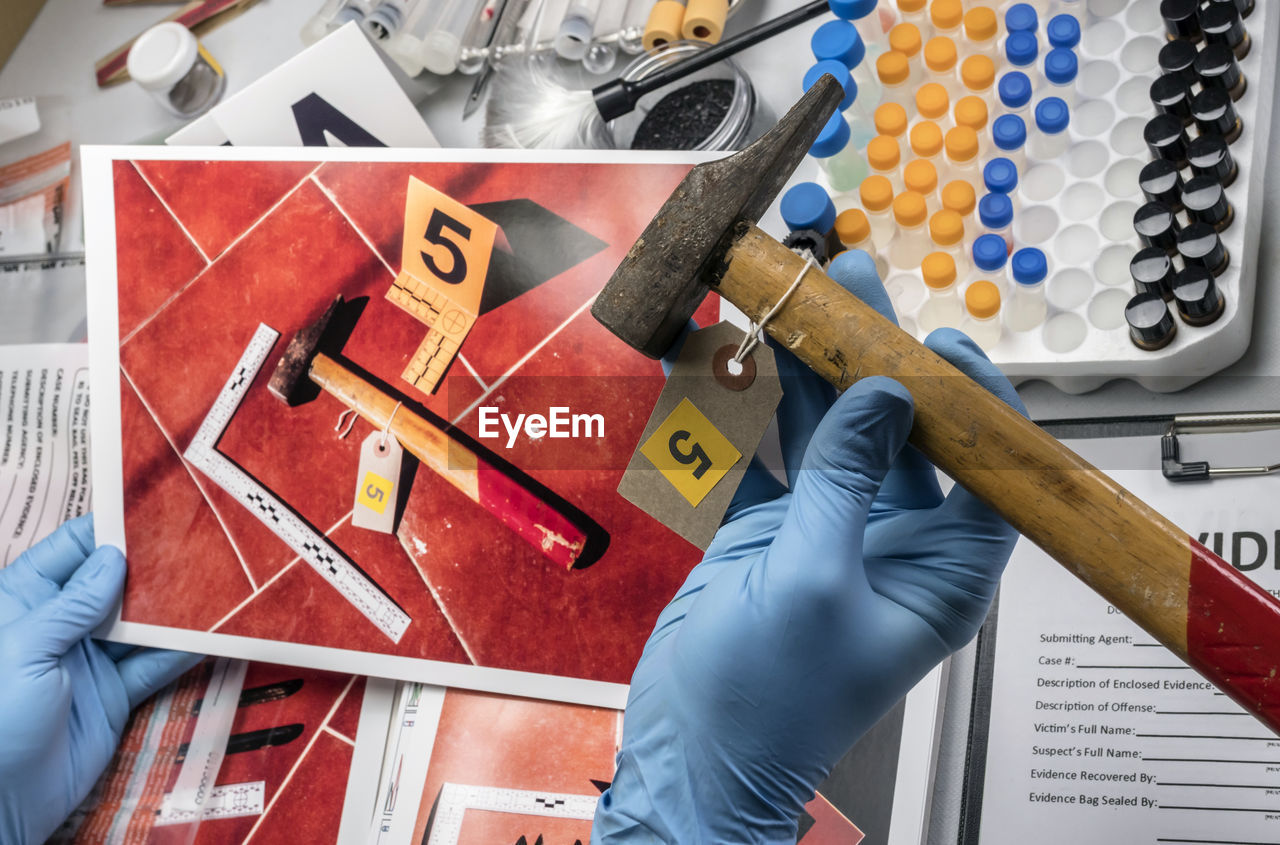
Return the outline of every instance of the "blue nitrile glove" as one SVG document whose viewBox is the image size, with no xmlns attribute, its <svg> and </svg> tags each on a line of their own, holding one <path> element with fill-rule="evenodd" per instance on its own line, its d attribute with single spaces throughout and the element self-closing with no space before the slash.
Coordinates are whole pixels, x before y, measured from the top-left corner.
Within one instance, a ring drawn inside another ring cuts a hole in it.
<svg viewBox="0 0 1280 845">
<path fill-rule="evenodd" d="M 632 679 L 615 779 L 598 803 L 592 843 L 795 842 L 798 815 L 831 768 L 863 734 L 936 664 L 976 635 L 1015 541 L 1016 531 L 961 487 L 943 497 L 932 464 L 906 443 L 914 407 L 906 388 L 886 377 L 866 377 L 840 396 L 787 352 L 776 352 L 785 392 L 777 417 L 790 493 L 754 460 L 708 553 L 658 619 Z M 1024 410 L 1011 385 L 968 338 L 953 329 L 932 332 L 926 345 L 1016 408 Z M 888 317 L 893 310 L 870 257 L 854 250 L 835 259 L 829 275 Z"/>
<path fill-rule="evenodd" d="M 0 842 L 37 845 L 45 840 L 86 796 L 111 759 L 132 708 L 200 661 L 198 656 L 175 652 L 133 648 L 89 640 L 91 631 L 110 614 L 122 592 L 126 561 L 113 547 L 94 548 L 92 517 L 87 515 L 67 523 L 0 572 Z"/>
</svg>

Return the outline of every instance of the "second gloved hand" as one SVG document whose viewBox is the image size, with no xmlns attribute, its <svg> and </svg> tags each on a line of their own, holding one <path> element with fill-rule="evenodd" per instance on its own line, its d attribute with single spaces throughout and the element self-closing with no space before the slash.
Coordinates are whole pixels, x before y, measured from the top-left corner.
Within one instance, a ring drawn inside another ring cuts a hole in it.
<svg viewBox="0 0 1280 845">
<path fill-rule="evenodd" d="M 777 416 L 788 480 L 786 489 L 754 461 L 708 553 L 660 616 L 633 677 L 615 780 L 600 802 L 592 835 L 595 842 L 794 842 L 797 816 L 832 766 L 867 729 L 936 664 L 976 634 L 1017 536 L 1005 522 L 961 487 L 944 497 L 931 464 L 906 442 L 913 418 L 913 398 L 899 383 L 883 377 L 864 378 L 840 396 L 787 352 L 777 353 L 785 391 Z M 1021 410 L 1013 388 L 968 337 L 941 329 L 926 341 L 938 354 Z M 855 250 L 836 259 L 829 272 L 834 279 L 889 317 L 893 313 L 869 256 Z"/>
</svg>

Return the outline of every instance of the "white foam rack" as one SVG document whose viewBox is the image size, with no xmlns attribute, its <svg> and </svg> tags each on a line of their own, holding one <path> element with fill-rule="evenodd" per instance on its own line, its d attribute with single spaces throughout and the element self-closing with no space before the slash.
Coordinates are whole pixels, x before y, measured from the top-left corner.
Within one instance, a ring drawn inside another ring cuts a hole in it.
<svg viewBox="0 0 1280 845">
<path fill-rule="evenodd" d="M 1129 338 L 1123 307 L 1135 293 L 1128 262 L 1142 246 L 1132 226 L 1133 213 L 1145 202 L 1138 185 L 1138 172 L 1151 158 L 1141 132 L 1155 112 L 1148 89 L 1159 73 L 1156 55 L 1166 42 L 1158 0 L 1087 0 L 1081 43 L 1076 49 L 1080 67 L 1067 152 L 1054 161 L 1029 160 L 1021 171 L 1013 230 L 1015 249 L 1032 245 L 1044 251 L 1050 266 L 1045 288 L 1049 311 L 1042 326 L 1017 334 L 1007 329 L 988 355 L 1015 384 L 1040 378 L 1071 394 L 1085 393 L 1115 379 L 1129 379 L 1156 393 L 1178 391 L 1232 364 L 1247 350 L 1252 328 L 1265 171 L 1275 85 L 1280 13 L 1269 0 L 1259 0 L 1244 22 L 1253 46 L 1240 66 L 1249 84 L 1235 106 L 1244 126 L 1242 136 L 1229 147 L 1240 174 L 1226 192 L 1236 218 L 1221 235 L 1231 265 L 1216 281 L 1225 298 L 1225 313 L 1208 327 L 1192 327 L 1179 320 L 1176 338 L 1166 347 L 1153 351 L 1139 349 Z M 918 268 L 892 267 L 885 281 L 903 327 L 922 337 L 915 320 L 927 294 Z M 814 181 L 827 185 L 814 160 L 806 159 L 791 182 Z M 838 210 L 858 206 L 857 191 L 832 195 Z M 762 222 L 784 232 L 775 206 Z M 965 232 L 968 245 L 981 229 Z M 990 120 L 1004 112 L 997 106 Z"/>
</svg>

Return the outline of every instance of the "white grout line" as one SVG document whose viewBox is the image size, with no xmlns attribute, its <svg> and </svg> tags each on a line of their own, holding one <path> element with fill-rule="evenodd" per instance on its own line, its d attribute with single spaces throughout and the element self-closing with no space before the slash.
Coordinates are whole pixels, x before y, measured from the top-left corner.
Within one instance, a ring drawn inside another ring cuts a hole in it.
<svg viewBox="0 0 1280 845">
<path fill-rule="evenodd" d="M 321 729 L 330 734 L 337 739 L 354 747 L 356 743 L 354 740 L 326 725 Z"/>
<path fill-rule="evenodd" d="M 318 739 L 328 728 L 328 723 L 344 700 L 356 679 L 353 675 L 324 718 L 319 729 L 315 732 L 276 790 L 271 799 L 248 833 L 242 841 L 242 845 L 246 845 L 251 840 L 268 816 L 278 799 L 285 791 L 292 778 Z"/>
<path fill-rule="evenodd" d="M 175 454 L 180 464 L 188 474 L 200 495 L 217 520 L 228 542 L 231 546 L 253 591 L 258 590 L 257 585 L 242 553 L 222 517 L 190 465 L 185 458 L 161 423 L 156 413 L 143 396 L 122 363 L 120 367 L 121 373 L 128 382 L 138 400 L 150 416 L 152 422 Z"/>
<path fill-rule="evenodd" d="M 316 167 L 291 188 L 269 209 L 262 214 L 246 229 L 229 244 L 203 270 L 172 294 L 145 319 L 126 336 L 120 339 L 121 348 L 134 336 L 162 313 L 202 275 L 224 258 L 236 245 L 261 224 L 282 204 L 294 194 L 310 177 L 320 165 Z"/>
<path fill-rule="evenodd" d="M 207 266 L 212 262 L 201 246 L 187 228 L 185 224 L 168 204 L 166 200 L 138 166 L 136 162 L 131 160 L 129 163 L 133 166 L 135 171 L 178 226 L 199 253 Z"/>
<path fill-rule="evenodd" d="M 491 388 L 484 381 L 466 358 L 459 352 L 456 357 L 481 386 L 483 392 L 488 392 Z"/>
<path fill-rule="evenodd" d="M 333 204 L 338 211 L 369 248 L 372 253 L 394 279 L 398 274 L 384 259 L 370 239 L 346 210 L 329 188 L 319 181 L 315 176 L 314 170 L 309 178 Z"/>
<path fill-rule="evenodd" d="M 456 426 L 487 398 L 522 366 L 536 354 L 572 322 L 593 304 L 596 296 L 592 296 L 565 320 L 531 349 L 514 364 L 478 398 L 455 418 L 451 421 L 451 425 Z"/>
<path fill-rule="evenodd" d="M 296 556 L 283 567 L 261 586 L 206 631 L 210 633 L 214 632 L 276 581 L 301 560 L 301 556 Z M 336 530 L 352 516 L 353 511 L 349 511 L 324 533 L 326 537 Z"/>
</svg>

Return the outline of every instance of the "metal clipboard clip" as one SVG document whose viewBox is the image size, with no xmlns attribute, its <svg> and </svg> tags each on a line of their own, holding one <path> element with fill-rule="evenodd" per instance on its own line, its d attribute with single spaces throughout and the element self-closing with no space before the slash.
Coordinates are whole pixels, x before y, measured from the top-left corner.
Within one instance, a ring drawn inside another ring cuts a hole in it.
<svg viewBox="0 0 1280 845">
<path fill-rule="evenodd" d="M 1280 471 L 1280 463 L 1250 466 L 1213 467 L 1206 461 L 1180 461 L 1179 434 L 1240 433 L 1280 428 L 1280 412 L 1256 412 L 1252 413 L 1229 413 L 1174 416 L 1161 440 L 1161 465 L 1163 476 L 1172 481 L 1196 481 L 1214 478 L 1256 476 L 1269 474 Z"/>
</svg>

